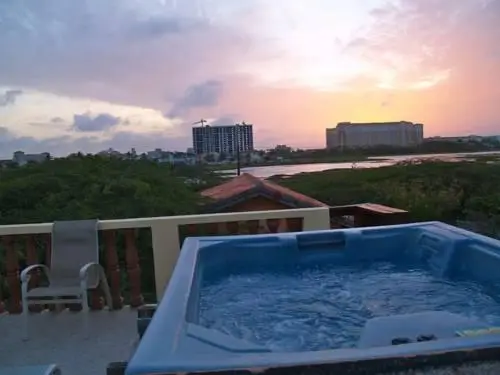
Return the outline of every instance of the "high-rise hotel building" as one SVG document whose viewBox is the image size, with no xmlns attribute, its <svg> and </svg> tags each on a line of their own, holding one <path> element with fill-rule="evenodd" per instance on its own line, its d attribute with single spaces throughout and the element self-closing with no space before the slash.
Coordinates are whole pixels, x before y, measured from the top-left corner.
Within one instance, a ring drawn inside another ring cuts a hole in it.
<svg viewBox="0 0 500 375">
<path fill-rule="evenodd" d="M 193 127 L 192 131 L 193 141 L 193 147 L 195 154 L 203 154 L 218 153 L 235 154 L 238 147 L 240 152 L 244 152 L 253 151 L 254 147 L 253 134 L 253 126 L 250 124 L 244 124 L 240 125 L 207 126 Z"/>
<path fill-rule="evenodd" d="M 326 129 L 326 143 L 327 149 L 344 148 L 362 148 L 380 146 L 407 147 L 415 146 L 423 142 L 423 125 L 404 121 L 399 122 L 369 123 L 356 123 L 344 122 L 340 123 L 334 128 Z"/>
</svg>

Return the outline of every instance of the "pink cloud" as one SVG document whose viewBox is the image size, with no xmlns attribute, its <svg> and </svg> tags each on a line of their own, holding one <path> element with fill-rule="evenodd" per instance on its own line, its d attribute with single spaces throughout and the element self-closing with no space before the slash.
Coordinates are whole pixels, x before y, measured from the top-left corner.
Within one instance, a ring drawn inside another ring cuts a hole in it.
<svg viewBox="0 0 500 375">
<path fill-rule="evenodd" d="M 28 17 L 23 19 L 26 9 L 0 7 L 0 20 L 15 33 L 0 33 L 0 51 L 8 51 L 9 59 L 0 60 L 0 85 L 31 88 L 72 96 L 85 97 L 117 103 L 148 107 L 172 114 L 175 109 L 186 125 L 199 118 L 220 118 L 225 116 L 254 123 L 258 147 L 287 142 L 299 146 L 323 146 L 324 128 L 341 121 L 367 121 L 406 120 L 426 123 L 426 134 L 494 133 L 499 128 L 500 116 L 497 109 L 500 98 L 500 26 L 500 2 L 468 0 L 403 0 L 373 9 L 366 14 L 370 21 L 363 25 L 350 25 L 342 37 L 327 34 L 325 26 L 293 23 L 294 32 L 274 26 L 265 1 L 220 2 L 217 7 L 199 10 L 193 0 L 186 0 L 181 10 L 153 8 L 151 0 L 138 7 L 132 1 L 100 0 L 77 2 L 61 8 L 57 0 L 48 0 L 45 5 L 53 14 L 49 19 L 39 6 L 32 5 Z M 320 89 L 296 79 L 303 69 L 313 73 L 317 70 L 339 70 L 340 59 L 360 65 L 360 74 L 341 77 L 335 89 Z M 279 85 L 256 79 L 269 73 L 270 67 L 277 72 L 285 73 Z M 217 82 L 214 88 L 195 100 L 191 93 L 208 82 Z M 301 46 L 314 45 L 309 54 L 294 48 L 294 38 L 301 38 Z M 322 8 L 306 10 L 311 22 Z M 283 5 L 285 15 L 297 9 Z M 320 21 L 328 25 L 328 15 L 325 11 Z M 178 143 L 182 149 L 190 139 L 184 138 Z M 309 2 L 313 9 L 323 2 Z M 112 142 L 124 142 L 123 137 Z M 323 56 L 315 53 L 324 50 Z M 105 12 L 108 7 L 115 12 Z"/>
</svg>

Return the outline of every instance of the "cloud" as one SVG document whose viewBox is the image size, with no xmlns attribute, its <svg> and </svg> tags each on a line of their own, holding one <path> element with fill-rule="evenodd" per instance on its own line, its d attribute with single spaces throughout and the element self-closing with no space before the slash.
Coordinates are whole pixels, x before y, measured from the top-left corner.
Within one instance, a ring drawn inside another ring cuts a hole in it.
<svg viewBox="0 0 500 375">
<path fill-rule="evenodd" d="M 174 102 L 173 107 L 168 114 L 168 117 L 176 117 L 181 116 L 189 112 L 191 109 L 207 107 L 212 107 L 217 105 L 223 93 L 223 82 L 216 80 L 209 80 L 200 84 L 193 85 L 189 87 L 181 98 Z"/>
<path fill-rule="evenodd" d="M 43 5 L 36 2 L 0 1 L 0 48 L 10 59 L 0 59 L 0 90 L 14 88 L 23 90 L 22 102 L 2 108 L 2 125 L 18 134 L 43 139 L 60 139 L 61 150 L 70 145 L 92 149 L 106 141 L 108 148 L 133 143 L 129 138 L 157 147 L 176 144 L 179 150 L 189 144 L 189 124 L 202 117 L 220 123 L 245 120 L 254 124 L 256 144 L 265 146 L 284 142 L 301 147 L 323 146 L 325 126 L 342 121 L 386 121 L 403 119 L 426 123 L 426 134 L 495 131 L 500 118 L 496 109 L 500 96 L 500 26 L 500 1 L 460 0 L 297 0 L 286 2 L 259 0 L 197 0 L 171 1 L 101 0 L 71 1 L 61 7 L 60 0 L 44 0 Z M 75 115 L 104 114 L 123 120 L 94 139 L 67 125 Z M 46 99 L 50 93 L 64 99 L 59 106 Z M 42 147 L 24 140 L 26 147 Z M 51 121 L 58 116 L 65 121 Z M 37 97 L 27 94 L 36 90 Z M 168 129 L 168 136 L 159 136 Z"/>
<path fill-rule="evenodd" d="M 36 2 L 21 3 L 15 2 L 0 3 L 0 50 L 8 51 L 9 59 L 0 59 L 0 82 L 6 85 L 25 87 L 67 96 L 86 97 L 120 104 L 137 105 L 149 108 L 164 109 L 173 103 L 167 102 L 191 86 L 239 73 L 241 64 L 268 58 L 266 49 L 259 45 L 233 19 L 246 23 L 245 8 L 233 6 L 227 11 L 228 1 L 222 1 L 220 5 L 214 3 L 209 18 L 197 9 L 199 0 L 186 0 L 175 8 L 165 2 L 150 0 L 139 2 L 132 0 L 103 0 L 71 1 L 62 8 L 59 0 L 46 0 L 42 6 Z"/>
<path fill-rule="evenodd" d="M 23 94 L 23 90 L 8 90 L 1 94 L 0 95 L 0 107 L 4 107 L 15 104 L 16 101 L 19 96 Z"/>
<path fill-rule="evenodd" d="M 133 25 L 130 29 L 130 36 L 148 39 L 149 38 L 160 37 L 167 34 L 186 33 L 192 31 L 194 32 L 207 26 L 205 23 L 195 20 L 185 19 L 177 19 L 172 17 L 168 18 L 162 17 L 153 17 Z"/>
<path fill-rule="evenodd" d="M 401 0 L 393 5 L 388 5 L 377 12 L 376 22 L 363 34 L 363 43 L 359 43 L 356 53 L 370 60 L 382 70 L 387 68 L 400 71 L 396 83 L 404 82 L 410 90 L 420 90 L 423 94 L 414 97 L 412 107 L 432 114 L 432 121 L 435 125 L 434 132 L 487 132 L 486 125 L 500 121 L 500 117 L 495 112 L 495 106 L 500 98 L 500 68 L 498 40 L 500 36 L 500 1 L 457 0 L 453 1 L 423 0 Z M 492 127 L 489 132 L 498 131 Z"/>
<path fill-rule="evenodd" d="M 2 138 L 6 138 L 9 134 L 9 130 L 5 127 L 1 127 L 0 125 L 0 139 Z"/>
<path fill-rule="evenodd" d="M 142 152 L 154 149 L 160 146 L 164 149 L 185 149 L 190 146 L 190 138 L 182 136 L 173 137 L 161 132 L 155 132 L 144 134 L 123 131 L 115 133 L 107 137 L 103 138 L 87 135 L 75 137 L 67 136 L 53 137 L 42 140 L 37 139 L 33 137 L 18 137 L 7 129 L 0 127 L 0 159 L 10 159 L 15 151 L 22 150 L 31 153 L 37 153 L 48 152 L 57 157 L 63 156 L 80 151 L 84 153 L 96 153 L 111 147 L 122 152 L 128 151 L 132 148 L 136 148 L 137 151 Z M 179 148 L 180 144 L 183 148 Z"/>
<path fill-rule="evenodd" d="M 89 113 L 78 115 L 74 115 L 74 119 L 73 123 L 72 128 L 79 132 L 99 132 L 109 130 L 118 125 L 121 121 L 119 117 L 116 117 L 109 114 L 103 113 L 94 116 Z"/>
<path fill-rule="evenodd" d="M 470 51 L 481 52 L 473 57 L 476 62 L 484 61 L 486 49 L 495 48 L 494 41 L 500 34 L 500 29 L 497 22 L 500 21 L 500 1 L 490 1 L 465 0 L 447 1 L 425 0 L 414 1 L 409 0 L 400 0 L 397 7 L 394 2 L 376 10 L 376 21 L 371 29 L 367 30 L 361 42 L 356 43 L 360 53 L 376 61 L 399 68 L 411 73 L 423 68 L 430 75 L 439 71 L 446 71 L 452 67 L 463 67 L 465 60 L 469 59 Z"/>
</svg>

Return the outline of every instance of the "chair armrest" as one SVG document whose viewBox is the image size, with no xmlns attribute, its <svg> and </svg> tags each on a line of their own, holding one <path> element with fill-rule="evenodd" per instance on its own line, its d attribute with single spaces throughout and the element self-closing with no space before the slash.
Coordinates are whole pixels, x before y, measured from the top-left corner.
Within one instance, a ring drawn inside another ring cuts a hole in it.
<svg viewBox="0 0 500 375">
<path fill-rule="evenodd" d="M 10 366 L 0 366 L 0 375 L 61 375 L 61 371 L 57 364 L 51 364 L 49 365 L 32 365 Z"/>
<path fill-rule="evenodd" d="M 96 268 L 99 274 L 99 280 L 101 280 L 105 279 L 105 273 L 103 267 L 98 263 L 94 262 L 90 262 L 90 263 L 85 264 L 80 270 L 79 274 L 82 287 L 84 286 L 88 287 L 87 283 L 88 279 L 88 273 L 91 269 Z"/>
<path fill-rule="evenodd" d="M 44 375 L 61 375 L 61 371 L 58 365 L 54 364 L 52 364 L 48 366 Z"/>
<path fill-rule="evenodd" d="M 33 270 L 38 269 L 42 269 L 46 276 L 48 277 L 49 275 L 49 269 L 46 265 L 40 264 L 35 264 L 27 267 L 21 272 L 20 277 L 22 283 L 27 283 L 29 280 L 31 276 L 30 274 Z"/>
<path fill-rule="evenodd" d="M 124 375 L 128 364 L 128 362 L 112 362 L 107 365 L 106 371 L 106 375 Z"/>
</svg>

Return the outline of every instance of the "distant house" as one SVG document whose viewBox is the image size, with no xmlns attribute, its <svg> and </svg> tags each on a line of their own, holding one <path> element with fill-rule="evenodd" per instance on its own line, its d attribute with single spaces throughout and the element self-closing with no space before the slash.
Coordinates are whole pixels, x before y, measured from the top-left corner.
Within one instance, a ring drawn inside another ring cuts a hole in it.
<svg viewBox="0 0 500 375">
<path fill-rule="evenodd" d="M 327 205 L 310 197 L 274 183 L 260 179 L 250 174 L 245 173 L 217 186 L 205 190 L 200 193 L 206 200 L 202 210 L 207 213 L 232 212 L 267 211 L 300 208 L 327 207 Z M 268 233 L 282 231 L 301 231 L 303 227 L 303 218 L 282 219 L 254 220 L 243 224 L 236 222 L 237 231 L 231 223 L 227 223 L 221 227 L 222 232 L 230 233 L 252 233 Z M 245 227 L 244 232 L 241 232 L 241 224 Z"/>
<path fill-rule="evenodd" d="M 264 159 L 263 154 L 260 152 L 254 152 L 256 151 L 252 152 L 248 155 L 248 161 L 251 163 L 261 163 Z"/>
<path fill-rule="evenodd" d="M 189 155 L 185 153 L 179 152 L 167 152 L 166 155 L 162 161 L 167 162 L 173 165 L 192 165 L 196 164 L 196 157 L 193 155 Z"/>
<path fill-rule="evenodd" d="M 175 152 L 165 151 L 159 148 L 155 149 L 156 150 L 146 152 L 145 156 L 148 160 L 155 161 L 161 163 L 168 163 L 174 165 L 192 165 L 196 163 L 196 159 L 194 155 L 190 155 L 182 152 Z"/>
<path fill-rule="evenodd" d="M 165 153 L 162 149 L 158 148 L 153 151 L 147 151 L 146 154 L 147 159 L 157 161 L 161 161 L 159 160 L 163 159 Z"/>
<path fill-rule="evenodd" d="M 205 190 L 201 192 L 202 196 L 209 199 L 204 211 L 212 213 L 225 212 L 236 212 L 286 209 L 320 207 L 326 207 L 327 205 L 310 197 L 269 181 L 261 179 L 247 173 L 243 174 L 217 186 Z"/>
<path fill-rule="evenodd" d="M 192 165 L 196 164 L 196 156 L 181 152 L 175 152 L 165 151 L 160 148 L 155 148 L 157 149 L 151 151 L 147 151 L 139 156 L 141 159 L 145 159 L 156 162 L 161 163 L 169 163 L 173 165 L 182 164 L 188 165 Z M 133 160 L 140 159 L 134 147 L 130 151 L 124 154 L 121 153 L 111 148 L 100 152 L 97 154 L 101 156 L 114 157 L 125 159 Z"/>
<path fill-rule="evenodd" d="M 97 154 L 97 155 L 105 157 L 116 157 L 121 158 L 124 156 L 120 152 L 115 150 L 111 148 L 109 148 L 109 149 L 101 151 Z"/>
<path fill-rule="evenodd" d="M 486 137 L 474 135 L 469 135 L 467 136 L 445 137 L 438 136 L 426 138 L 425 141 L 428 142 L 449 142 L 458 143 L 477 142 L 481 142 L 488 138 Z"/>
<path fill-rule="evenodd" d="M 41 163 L 51 159 L 49 158 L 51 158 L 49 153 L 45 152 L 38 154 L 26 154 L 22 151 L 17 151 L 13 154 L 13 158 L 12 161 L 13 162 L 18 165 L 21 166 L 25 165 L 31 162 L 37 163 Z"/>
<path fill-rule="evenodd" d="M 15 163 L 11 160 L 0 160 L 0 168 L 6 168 L 14 164 Z"/>
</svg>

